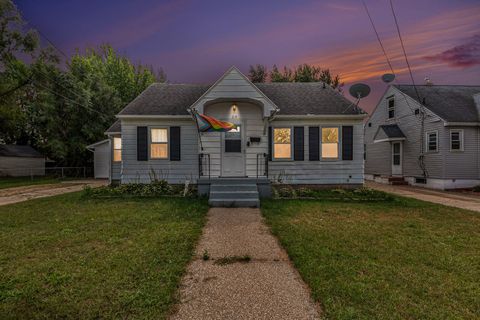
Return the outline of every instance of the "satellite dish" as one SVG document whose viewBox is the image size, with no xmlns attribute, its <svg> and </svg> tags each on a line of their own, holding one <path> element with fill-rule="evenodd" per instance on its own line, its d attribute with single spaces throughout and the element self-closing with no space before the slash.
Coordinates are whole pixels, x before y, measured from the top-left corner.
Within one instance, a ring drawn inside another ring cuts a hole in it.
<svg viewBox="0 0 480 320">
<path fill-rule="evenodd" d="M 370 91 L 371 91 L 369 86 L 365 84 L 361 83 L 359 83 L 351 86 L 349 90 L 350 95 L 354 97 L 355 98 L 360 99 L 365 97 L 369 95 Z"/>
<path fill-rule="evenodd" d="M 390 73 L 387 73 L 382 76 L 382 81 L 386 83 L 390 83 L 391 82 L 395 79 L 395 75 Z"/>
</svg>

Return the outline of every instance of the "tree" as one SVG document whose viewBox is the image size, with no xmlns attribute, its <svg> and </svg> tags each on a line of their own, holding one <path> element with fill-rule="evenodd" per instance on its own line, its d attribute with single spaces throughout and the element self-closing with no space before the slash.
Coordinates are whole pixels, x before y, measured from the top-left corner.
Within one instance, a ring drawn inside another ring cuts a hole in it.
<svg viewBox="0 0 480 320">
<path fill-rule="evenodd" d="M 24 130 L 27 120 L 24 110 L 22 110 L 24 100 L 26 93 L 25 89 L 30 80 L 29 67 L 24 63 L 18 59 L 16 55 L 21 55 L 33 58 L 34 53 L 38 46 L 38 38 L 36 32 L 32 30 L 25 32 L 21 32 L 25 24 L 15 6 L 10 0 L 0 0 L 0 129 L 0 143 L 11 143 L 17 140 L 25 140 L 25 134 Z"/>
<path fill-rule="evenodd" d="M 294 68 L 293 70 L 286 66 L 285 65 L 282 72 L 279 71 L 277 66 L 273 64 L 272 70 L 270 73 L 270 82 L 323 82 L 329 85 L 333 88 L 341 91 L 341 87 L 345 84 L 340 83 L 340 79 L 339 75 L 332 76 L 332 75 L 329 69 L 322 69 L 322 68 L 307 64 L 301 64 Z"/>
<path fill-rule="evenodd" d="M 266 82 L 267 77 L 268 73 L 267 69 L 264 65 L 258 64 L 254 66 L 250 65 L 249 73 L 248 76 L 251 82 L 256 83 L 261 83 Z"/>
</svg>

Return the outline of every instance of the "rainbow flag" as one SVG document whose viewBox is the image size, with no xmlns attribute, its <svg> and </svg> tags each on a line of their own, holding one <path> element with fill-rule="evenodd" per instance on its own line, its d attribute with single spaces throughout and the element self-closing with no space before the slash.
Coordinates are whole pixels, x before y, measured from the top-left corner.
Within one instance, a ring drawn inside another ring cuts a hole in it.
<svg viewBox="0 0 480 320">
<path fill-rule="evenodd" d="M 223 121 L 221 121 L 212 117 L 201 114 L 197 112 L 193 112 L 197 122 L 199 131 L 202 132 L 226 132 L 236 128 L 237 126 L 234 124 L 229 122 Z"/>
</svg>

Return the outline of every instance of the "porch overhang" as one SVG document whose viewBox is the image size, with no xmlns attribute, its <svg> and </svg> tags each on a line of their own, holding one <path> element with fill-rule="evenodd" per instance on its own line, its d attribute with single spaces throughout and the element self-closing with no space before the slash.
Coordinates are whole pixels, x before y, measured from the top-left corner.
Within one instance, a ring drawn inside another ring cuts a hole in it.
<svg viewBox="0 0 480 320">
<path fill-rule="evenodd" d="M 373 141 L 374 143 L 389 142 L 395 142 L 404 141 L 407 139 L 403 137 L 404 138 L 392 138 L 378 139 Z"/>
</svg>

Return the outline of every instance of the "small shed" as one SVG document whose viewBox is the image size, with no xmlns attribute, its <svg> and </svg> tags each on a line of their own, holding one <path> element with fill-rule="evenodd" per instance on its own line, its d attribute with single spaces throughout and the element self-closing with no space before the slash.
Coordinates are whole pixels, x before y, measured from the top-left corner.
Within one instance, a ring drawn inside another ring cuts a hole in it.
<svg viewBox="0 0 480 320">
<path fill-rule="evenodd" d="M 86 147 L 86 148 L 94 153 L 94 177 L 101 179 L 108 179 L 110 176 L 110 158 L 111 154 L 110 149 L 110 139 L 106 139 L 90 145 Z"/>
<path fill-rule="evenodd" d="M 45 175 L 45 156 L 40 153 L 32 147 L 28 145 L 14 145 L 4 144 L 0 146 L 0 176 L 29 176 L 33 175 L 37 176 L 41 176 Z"/>
</svg>

